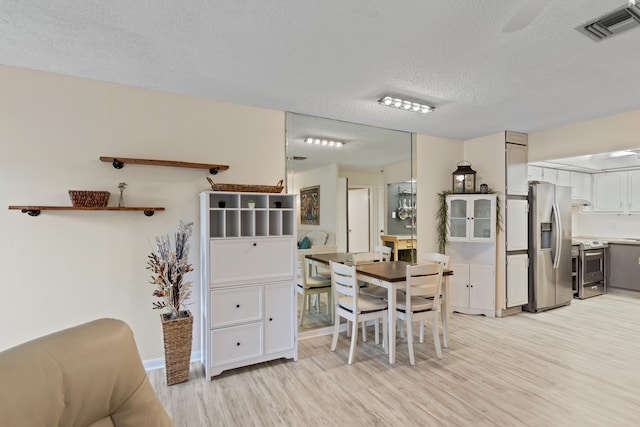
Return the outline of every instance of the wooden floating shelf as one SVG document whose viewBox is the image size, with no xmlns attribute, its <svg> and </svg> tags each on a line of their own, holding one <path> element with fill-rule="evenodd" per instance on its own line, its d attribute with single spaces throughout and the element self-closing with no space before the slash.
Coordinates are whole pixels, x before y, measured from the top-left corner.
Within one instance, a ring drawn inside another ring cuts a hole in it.
<svg viewBox="0 0 640 427">
<path fill-rule="evenodd" d="M 38 216 L 42 210 L 68 210 L 91 211 L 142 211 L 147 216 L 152 216 L 157 211 L 164 211 L 165 207 L 85 207 L 63 206 L 9 206 L 9 210 L 19 210 L 23 213 L 26 213 L 31 216 Z"/>
<path fill-rule="evenodd" d="M 147 165 L 164 166 L 189 168 L 208 169 L 211 174 L 215 175 L 221 170 L 229 170 L 229 165 L 213 164 L 195 163 L 178 161 L 164 160 L 142 159 L 118 157 L 100 156 L 100 160 L 104 162 L 111 162 L 116 169 L 122 169 L 126 163 Z"/>
</svg>

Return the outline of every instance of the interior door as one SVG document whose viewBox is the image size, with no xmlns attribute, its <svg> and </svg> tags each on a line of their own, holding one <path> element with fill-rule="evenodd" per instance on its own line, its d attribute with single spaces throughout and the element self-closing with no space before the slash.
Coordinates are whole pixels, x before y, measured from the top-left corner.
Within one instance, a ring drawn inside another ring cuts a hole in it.
<svg viewBox="0 0 640 427">
<path fill-rule="evenodd" d="M 369 196 L 369 189 L 365 188 L 356 188 L 348 190 L 348 223 L 349 227 L 348 252 L 368 252 L 370 249 L 369 234 L 370 227 Z"/>
</svg>

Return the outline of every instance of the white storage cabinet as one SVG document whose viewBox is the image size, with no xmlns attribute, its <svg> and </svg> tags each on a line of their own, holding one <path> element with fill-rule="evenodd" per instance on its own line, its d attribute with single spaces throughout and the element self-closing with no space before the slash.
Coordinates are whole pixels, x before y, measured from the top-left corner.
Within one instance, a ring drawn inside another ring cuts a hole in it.
<svg viewBox="0 0 640 427">
<path fill-rule="evenodd" d="M 451 242 L 468 242 L 472 241 L 483 242 L 488 242 L 495 241 L 496 225 L 495 217 L 496 207 L 496 195 L 486 194 L 457 195 L 447 195 L 447 207 L 449 215 L 448 240 Z"/>
<path fill-rule="evenodd" d="M 496 310 L 496 229 L 496 196 L 492 194 L 483 194 L 461 195 L 456 194 L 447 196 L 447 202 L 449 218 L 447 254 L 450 255 L 450 267 L 454 273 L 450 280 L 450 310 L 468 314 L 482 314 L 493 317 Z"/>
<path fill-rule="evenodd" d="M 200 193 L 201 222 L 202 361 L 207 381 L 226 370 L 280 358 L 297 359 L 295 277 L 295 251 L 296 247 L 295 216 L 295 195 L 256 193 L 208 192 Z M 250 199 L 255 203 L 255 207 L 249 208 Z"/>
</svg>

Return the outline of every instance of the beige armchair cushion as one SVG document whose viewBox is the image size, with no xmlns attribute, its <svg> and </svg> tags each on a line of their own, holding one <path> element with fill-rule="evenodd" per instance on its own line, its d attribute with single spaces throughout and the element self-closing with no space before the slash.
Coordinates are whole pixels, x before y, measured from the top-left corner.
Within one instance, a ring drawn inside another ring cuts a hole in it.
<svg viewBox="0 0 640 427">
<path fill-rule="evenodd" d="M 33 340 L 0 353 L 0 424 L 7 427 L 40 426 L 93 426 L 144 427 L 173 426 L 149 382 L 141 361 L 131 330 L 124 322 L 113 319 L 100 319 Z"/>
</svg>

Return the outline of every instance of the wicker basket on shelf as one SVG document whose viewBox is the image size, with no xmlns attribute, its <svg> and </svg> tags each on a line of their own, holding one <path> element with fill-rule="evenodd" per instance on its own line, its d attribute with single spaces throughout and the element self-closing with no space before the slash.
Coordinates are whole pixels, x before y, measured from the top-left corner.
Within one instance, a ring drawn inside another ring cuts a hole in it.
<svg viewBox="0 0 640 427">
<path fill-rule="evenodd" d="M 241 192 L 269 193 L 281 193 L 284 187 L 284 183 L 281 179 L 275 186 L 265 185 L 258 185 L 236 184 L 217 184 L 212 181 L 208 176 L 207 179 L 210 184 L 213 191 Z"/>
<path fill-rule="evenodd" d="M 105 207 L 107 206 L 110 193 L 106 191 L 95 191 L 73 190 L 69 190 L 69 195 L 71 200 L 74 207 Z"/>
</svg>

